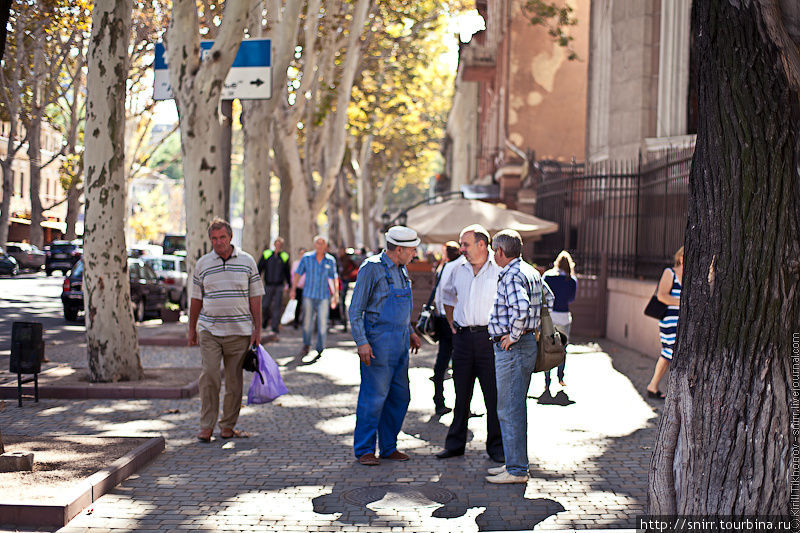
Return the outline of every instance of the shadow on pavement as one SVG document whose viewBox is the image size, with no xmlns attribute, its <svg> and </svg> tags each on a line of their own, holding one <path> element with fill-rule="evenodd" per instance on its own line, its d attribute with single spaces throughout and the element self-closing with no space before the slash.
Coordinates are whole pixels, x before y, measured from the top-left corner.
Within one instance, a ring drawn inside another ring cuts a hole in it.
<svg viewBox="0 0 800 533">
<path fill-rule="evenodd" d="M 550 389 L 545 389 L 543 393 L 539 397 L 533 396 L 528 396 L 529 399 L 537 399 L 537 403 L 541 405 L 547 405 L 568 406 L 576 403 L 572 401 L 564 390 L 558 391 L 555 396 L 551 395 Z"/>
</svg>

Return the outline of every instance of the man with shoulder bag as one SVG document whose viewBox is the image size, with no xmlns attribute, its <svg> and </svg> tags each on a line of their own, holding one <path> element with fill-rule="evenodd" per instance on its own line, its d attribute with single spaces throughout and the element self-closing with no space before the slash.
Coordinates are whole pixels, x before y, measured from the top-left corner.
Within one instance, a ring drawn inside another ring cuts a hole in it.
<svg viewBox="0 0 800 533">
<path fill-rule="evenodd" d="M 497 285 L 497 293 L 489 320 L 488 331 L 494 348 L 495 370 L 497 385 L 497 413 L 501 429 L 505 461 L 505 465 L 489 469 L 488 482 L 497 484 L 516 483 L 526 483 L 529 478 L 527 446 L 527 411 L 526 398 L 532 374 L 536 366 L 538 350 L 536 333 L 541 327 L 541 311 L 552 309 L 554 297 L 550 289 L 543 281 L 538 271 L 521 259 L 522 240 L 518 232 L 504 229 L 492 238 L 495 262 L 501 269 Z"/>
</svg>

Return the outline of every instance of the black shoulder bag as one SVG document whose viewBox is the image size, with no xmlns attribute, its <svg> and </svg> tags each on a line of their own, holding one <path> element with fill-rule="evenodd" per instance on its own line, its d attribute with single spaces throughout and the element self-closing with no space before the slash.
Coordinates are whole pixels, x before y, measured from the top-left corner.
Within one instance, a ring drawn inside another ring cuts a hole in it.
<svg viewBox="0 0 800 533">
<path fill-rule="evenodd" d="M 668 306 L 659 300 L 657 297 L 660 281 L 660 279 L 655 291 L 644 310 L 644 315 L 661 320 L 662 320 L 666 314 Z M 673 280 L 675 275 L 673 270 Z"/>
<path fill-rule="evenodd" d="M 416 324 L 416 328 L 422 337 L 431 344 L 436 344 L 439 339 L 439 333 L 436 327 L 436 310 L 433 304 L 438 286 L 442 276 L 443 268 L 437 276 L 436 281 L 427 303 L 423 305 L 418 319 Z"/>
</svg>

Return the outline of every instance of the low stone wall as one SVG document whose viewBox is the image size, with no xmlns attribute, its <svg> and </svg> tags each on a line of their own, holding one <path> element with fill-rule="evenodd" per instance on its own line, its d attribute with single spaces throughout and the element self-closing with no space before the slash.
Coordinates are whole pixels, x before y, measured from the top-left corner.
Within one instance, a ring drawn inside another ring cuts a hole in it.
<svg viewBox="0 0 800 533">
<path fill-rule="evenodd" d="M 607 338 L 630 349 L 652 356 L 655 361 L 661 350 L 659 338 L 658 321 L 643 314 L 644 309 L 655 290 L 656 281 L 645 281 L 617 278 L 608 278 L 608 312 L 606 332 Z"/>
</svg>

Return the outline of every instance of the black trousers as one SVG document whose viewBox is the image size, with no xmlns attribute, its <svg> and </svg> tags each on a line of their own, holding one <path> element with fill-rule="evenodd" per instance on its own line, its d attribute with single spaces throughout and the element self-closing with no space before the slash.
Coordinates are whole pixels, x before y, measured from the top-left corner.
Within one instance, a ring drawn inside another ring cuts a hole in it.
<svg viewBox="0 0 800 533">
<path fill-rule="evenodd" d="M 265 284 L 265 293 L 262 298 L 262 327 L 266 327 L 268 320 L 271 322 L 272 331 L 278 334 L 282 310 L 283 284 Z"/>
<path fill-rule="evenodd" d="M 444 377 L 451 360 L 453 345 L 453 335 L 448 321 L 445 316 L 437 315 L 435 323 L 439 336 L 438 350 L 436 360 L 433 369 L 434 396 L 433 398 L 435 407 L 444 406 L 443 383 Z"/>
<path fill-rule="evenodd" d="M 493 347 L 486 331 L 476 332 L 462 331 L 453 336 L 453 348 L 452 357 L 453 379 L 456 396 L 453 421 L 446 439 L 445 448 L 455 452 L 461 452 L 465 449 L 470 411 L 470 406 L 476 378 L 478 380 L 484 397 L 486 411 L 487 433 L 486 451 L 491 455 L 503 456 L 502 436 L 497 413 L 497 393 Z"/>
<path fill-rule="evenodd" d="M 302 310 L 303 292 L 303 288 L 297 287 L 295 293 L 296 291 L 296 299 L 297 303 L 294 320 L 294 325 L 296 329 L 302 322 L 301 319 Z"/>
</svg>

